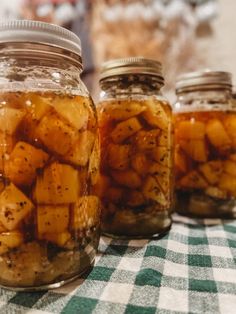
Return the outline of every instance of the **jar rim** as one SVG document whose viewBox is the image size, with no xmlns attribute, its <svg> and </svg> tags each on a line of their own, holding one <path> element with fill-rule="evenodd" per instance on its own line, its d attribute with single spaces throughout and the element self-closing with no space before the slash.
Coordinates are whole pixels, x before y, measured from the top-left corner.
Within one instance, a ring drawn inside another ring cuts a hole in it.
<svg viewBox="0 0 236 314">
<path fill-rule="evenodd" d="M 115 59 L 104 62 L 101 67 L 100 73 L 100 77 L 99 82 L 114 76 L 120 76 L 132 74 L 137 75 L 139 74 L 156 76 L 159 81 L 160 85 L 164 85 L 164 78 L 162 72 L 162 64 L 158 61 L 153 59 L 149 59 L 141 57 L 128 57 L 130 58 Z"/>
<path fill-rule="evenodd" d="M 53 47 L 63 48 L 77 55 L 81 58 L 81 42 L 78 36 L 74 33 L 60 26 L 44 22 L 39 21 L 25 20 L 10 20 L 8 21 L 4 21 L 0 23 L 0 43 L 22 43 L 24 42 L 40 44 L 39 43 Z"/>
<path fill-rule="evenodd" d="M 179 94 L 184 92 L 188 92 L 204 90 L 215 89 L 227 89 L 232 90 L 232 75 L 230 72 L 222 71 L 216 71 L 205 69 L 205 70 L 193 72 L 186 73 L 178 77 L 176 83 L 176 93 Z"/>
</svg>

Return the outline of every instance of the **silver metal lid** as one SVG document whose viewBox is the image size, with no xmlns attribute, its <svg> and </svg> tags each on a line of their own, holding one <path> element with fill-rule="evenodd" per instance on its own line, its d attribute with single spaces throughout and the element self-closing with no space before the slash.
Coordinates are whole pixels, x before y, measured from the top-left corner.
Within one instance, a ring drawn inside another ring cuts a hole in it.
<svg viewBox="0 0 236 314">
<path fill-rule="evenodd" d="M 232 77 L 231 73 L 227 72 L 219 71 L 203 70 L 203 71 L 187 73 L 183 75 L 182 75 L 177 79 L 176 88 L 176 93 L 186 92 L 190 91 L 213 89 L 221 88 L 232 89 Z"/>
<path fill-rule="evenodd" d="M 56 25 L 43 22 L 28 20 L 8 20 L 10 21 L 0 22 L 0 43 L 24 42 L 31 43 L 45 44 L 50 46 L 54 46 L 62 48 L 81 56 L 81 43 L 79 37 L 72 32 L 62 27 Z"/>
<path fill-rule="evenodd" d="M 131 57 L 127 58 L 110 60 L 102 64 L 100 76 L 100 81 L 101 81 L 109 77 L 120 75 L 131 74 L 143 74 L 155 76 L 160 79 L 159 80 L 161 85 L 165 84 L 164 83 L 164 78 L 162 72 L 162 67 L 161 63 L 156 60 L 148 59 L 141 57 Z"/>
</svg>

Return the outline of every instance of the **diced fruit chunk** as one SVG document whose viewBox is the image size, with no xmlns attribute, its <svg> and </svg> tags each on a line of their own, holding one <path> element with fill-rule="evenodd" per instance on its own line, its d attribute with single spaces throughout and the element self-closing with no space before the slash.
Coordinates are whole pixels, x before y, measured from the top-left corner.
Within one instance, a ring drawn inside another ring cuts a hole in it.
<svg viewBox="0 0 236 314">
<path fill-rule="evenodd" d="M 225 172 L 231 175 L 236 177 L 236 162 L 235 162 L 231 160 L 227 160 L 223 162 L 223 164 L 224 172 Z"/>
<path fill-rule="evenodd" d="M 95 194 L 97 195 L 101 198 L 106 195 L 106 192 L 110 185 L 110 178 L 107 176 L 99 174 L 99 177 L 97 182 L 94 187 Z"/>
<path fill-rule="evenodd" d="M 25 114 L 26 113 L 21 110 L 12 108 L 4 108 L 0 109 L 0 131 L 5 132 L 10 135 L 12 135 L 16 130 L 21 121 Z"/>
<path fill-rule="evenodd" d="M 95 186 L 97 183 L 99 179 L 99 175 L 100 157 L 100 140 L 98 135 L 97 138 L 95 140 L 93 148 L 89 159 L 89 163 L 88 170 L 90 177 L 90 182 L 92 186 Z"/>
<path fill-rule="evenodd" d="M 118 123 L 114 129 L 111 134 L 111 137 L 114 143 L 118 143 L 117 144 L 122 142 L 127 138 L 131 136 L 141 129 L 142 127 L 138 119 L 134 117 L 127 120 Z"/>
<path fill-rule="evenodd" d="M 152 200 L 158 203 L 163 206 L 165 206 L 168 204 L 167 200 L 158 183 L 156 179 L 152 176 L 148 176 L 144 183 L 142 191 L 144 196 L 147 200 Z"/>
<path fill-rule="evenodd" d="M 135 144 L 136 144 L 138 149 L 142 151 L 143 151 L 155 148 L 157 145 L 157 138 L 160 133 L 160 129 L 155 129 L 149 131 L 141 130 L 138 132 L 137 133 L 135 139 Z"/>
<path fill-rule="evenodd" d="M 14 144 L 14 141 L 12 137 L 1 132 L 0 133 L 0 172 L 2 172 L 4 167 L 5 161 L 7 160 L 9 156 L 8 156 L 11 152 L 13 148 Z"/>
<path fill-rule="evenodd" d="M 21 245 L 22 244 L 24 239 L 22 233 L 18 231 L 12 231 L 10 232 L 5 232 L 0 234 L 0 255 L 4 254 L 5 253 L 9 250 L 17 247 Z"/>
<path fill-rule="evenodd" d="M 112 171 L 111 174 L 115 181 L 121 185 L 131 188 L 136 188 L 140 187 L 142 183 L 141 179 L 137 173 L 135 171 L 131 170 L 126 170 L 128 171 Z"/>
<path fill-rule="evenodd" d="M 236 197 L 236 177 L 226 173 L 223 173 L 220 179 L 219 186 L 219 188 L 226 191 L 232 196 Z"/>
<path fill-rule="evenodd" d="M 213 146 L 219 149 L 224 152 L 229 150 L 231 145 L 231 141 L 227 133 L 226 132 L 224 127 L 220 120 L 216 119 L 213 119 L 209 120 L 206 126 L 206 132 L 209 140 Z"/>
<path fill-rule="evenodd" d="M 84 166 L 87 164 L 92 152 L 93 146 L 94 146 L 95 136 L 91 131 L 85 131 L 80 134 L 78 139 L 74 144 L 72 148 L 69 151 L 64 157 L 65 160 L 70 162 L 78 166 Z"/>
<path fill-rule="evenodd" d="M 37 209 L 37 228 L 39 237 L 42 237 L 43 234 L 48 233 L 58 233 L 66 231 L 68 227 L 69 221 L 69 209 L 68 205 L 64 205 L 50 206 L 44 205 L 46 206 L 38 206 Z"/>
<path fill-rule="evenodd" d="M 171 152 L 170 148 L 166 147 L 157 147 L 153 149 L 151 153 L 152 158 L 160 164 L 164 166 L 171 167 L 172 162 L 171 157 Z"/>
<path fill-rule="evenodd" d="M 178 181 L 178 186 L 184 188 L 200 189 L 204 189 L 207 188 L 208 185 L 206 181 L 197 171 L 193 170 L 183 177 Z"/>
<path fill-rule="evenodd" d="M 39 120 L 50 110 L 51 105 L 51 101 L 52 101 L 51 97 L 43 97 L 34 93 L 33 93 L 28 96 L 28 100 L 26 102 L 28 111 L 30 112 L 32 119 Z"/>
<path fill-rule="evenodd" d="M 62 247 L 70 240 L 71 236 L 71 234 L 67 231 L 63 231 L 65 232 L 57 233 L 47 233 L 41 234 L 39 235 L 39 239 L 44 240 L 46 240 L 55 244 Z"/>
<path fill-rule="evenodd" d="M 214 161 L 211 161 L 203 164 L 199 166 L 199 170 L 204 176 L 208 182 L 212 185 L 214 185 L 218 183 L 223 169 L 222 165 L 222 161 L 218 160 Z"/>
<path fill-rule="evenodd" d="M 6 176 L 16 185 L 29 185 L 33 182 L 36 177 L 36 170 L 43 167 L 47 161 L 49 156 L 43 150 L 35 148 L 35 147 L 25 142 L 19 141 L 15 146 L 12 152 L 8 161 L 6 162 L 5 171 Z"/>
<path fill-rule="evenodd" d="M 79 229 L 85 229 L 90 228 L 97 225 L 99 222 L 100 212 L 100 208 L 99 199 L 95 196 L 89 195 L 91 196 L 84 196 L 80 197 L 78 201 L 74 206 L 72 210 L 72 216 L 71 227 L 76 230 Z"/>
<path fill-rule="evenodd" d="M 231 114 L 227 116 L 224 121 L 224 126 L 226 130 L 228 135 L 230 138 L 231 139 L 233 148 L 236 149 L 236 114 Z"/>
<path fill-rule="evenodd" d="M 145 176 L 148 171 L 150 162 L 147 158 L 143 153 L 138 153 L 140 154 L 135 154 L 133 158 L 132 157 L 131 165 L 132 167 L 139 175 L 144 176 Z"/>
<path fill-rule="evenodd" d="M 157 127 L 163 130 L 167 130 L 169 128 L 170 124 L 170 120 L 167 114 L 161 104 L 154 100 L 149 100 L 145 101 L 146 106 L 146 110 L 142 113 L 142 117 L 146 120 L 148 124 L 154 127 Z"/>
<path fill-rule="evenodd" d="M 170 168 L 169 168 L 158 163 L 153 163 L 149 170 L 149 171 L 155 178 L 164 192 L 167 193 L 170 189 L 171 182 L 170 181 L 171 178 L 170 177 L 171 175 Z"/>
<path fill-rule="evenodd" d="M 119 145 L 111 143 L 110 143 L 108 147 L 108 153 L 107 151 L 108 157 L 108 163 L 111 168 L 119 170 L 124 170 L 128 168 L 129 164 L 129 160 L 131 152 L 131 148 L 130 145 Z"/>
<path fill-rule="evenodd" d="M 52 104 L 54 108 L 58 113 L 58 114 L 64 118 L 68 121 L 70 125 L 79 130 L 88 123 L 89 115 L 90 102 L 89 98 L 78 96 L 77 96 L 73 99 L 68 98 L 68 99 L 57 97 Z"/>
<path fill-rule="evenodd" d="M 177 138 L 187 140 L 204 140 L 205 134 L 205 125 L 203 122 L 197 121 L 194 119 L 193 119 L 189 121 L 182 121 L 177 124 L 176 129 L 176 134 Z"/>
<path fill-rule="evenodd" d="M 107 105 L 108 104 L 104 103 L 102 104 L 106 107 L 104 111 L 101 107 L 101 111 L 102 115 L 107 116 L 107 119 L 120 120 L 126 120 L 134 116 L 138 115 L 146 109 L 142 104 L 134 101 L 121 101 L 121 104 L 115 103 Z"/>
<path fill-rule="evenodd" d="M 180 146 L 186 154 L 190 157 L 195 161 L 202 162 L 206 162 L 207 160 L 208 152 L 206 144 L 204 140 L 180 140 L 179 142 Z"/>
<path fill-rule="evenodd" d="M 181 149 L 179 145 L 176 145 L 175 150 L 175 157 L 174 157 L 176 169 L 179 171 L 184 172 L 188 171 L 187 170 L 187 160 L 186 156 L 182 150 Z"/>
<path fill-rule="evenodd" d="M 57 115 L 50 114 L 43 117 L 38 126 L 36 130 L 37 136 L 40 141 L 50 150 L 60 155 L 64 155 L 71 149 L 78 138 L 77 131 L 63 121 L 58 118 Z"/>
<path fill-rule="evenodd" d="M 0 195 L 0 220 L 6 229 L 11 230 L 15 229 L 20 223 L 30 212 L 34 206 L 30 200 L 12 183 L 8 185 Z"/>
<path fill-rule="evenodd" d="M 78 198 L 80 191 L 80 184 L 78 172 L 73 168 L 71 166 L 55 162 L 45 168 L 43 174 L 37 177 L 36 186 L 34 196 L 37 203 L 42 204 L 66 204 L 76 202 Z"/>
</svg>

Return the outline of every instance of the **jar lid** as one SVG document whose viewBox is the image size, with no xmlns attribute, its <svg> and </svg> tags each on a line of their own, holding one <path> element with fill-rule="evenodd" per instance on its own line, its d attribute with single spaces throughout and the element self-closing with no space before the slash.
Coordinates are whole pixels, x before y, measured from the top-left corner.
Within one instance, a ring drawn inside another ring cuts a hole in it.
<svg viewBox="0 0 236 314">
<path fill-rule="evenodd" d="M 232 89 L 232 77 L 231 73 L 228 72 L 218 71 L 205 70 L 203 71 L 187 73 L 183 75 L 182 75 L 177 79 L 176 88 L 176 92 L 177 94 L 183 92 L 189 92 L 199 90 L 216 89 L 221 88 Z"/>
<path fill-rule="evenodd" d="M 0 23 L 0 43 L 19 42 L 36 43 L 59 47 L 70 51 L 80 56 L 81 56 L 81 44 L 80 40 L 78 36 L 72 32 L 62 27 L 56 25 L 43 22 L 28 20 L 8 20 Z"/>
<path fill-rule="evenodd" d="M 102 64 L 100 76 L 100 81 L 101 81 L 109 77 L 120 75 L 131 74 L 143 74 L 155 76 L 158 78 L 161 85 L 164 85 L 164 78 L 162 72 L 162 66 L 160 62 L 156 60 L 143 58 L 144 57 L 131 57 L 127 58 L 110 60 Z"/>
</svg>

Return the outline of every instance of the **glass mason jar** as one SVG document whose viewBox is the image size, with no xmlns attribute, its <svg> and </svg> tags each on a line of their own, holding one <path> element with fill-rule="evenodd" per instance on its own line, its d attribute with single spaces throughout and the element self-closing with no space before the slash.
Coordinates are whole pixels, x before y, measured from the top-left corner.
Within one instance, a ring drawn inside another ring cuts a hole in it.
<svg viewBox="0 0 236 314">
<path fill-rule="evenodd" d="M 235 217 L 236 177 L 236 107 L 232 104 L 231 83 L 231 74 L 226 72 L 206 71 L 186 74 L 179 79 L 176 89 L 177 95 L 177 101 L 174 107 L 175 143 L 175 161 L 176 183 L 177 209 L 178 213 L 195 215 L 201 217 Z"/>
<path fill-rule="evenodd" d="M 165 82 L 161 73 L 161 64 L 157 61 L 141 58 L 128 58 L 109 61 L 103 64 L 101 74 L 100 85 L 102 90 L 100 101 L 97 108 L 101 141 L 101 173 L 97 190 L 102 202 L 102 231 L 106 234 L 113 236 L 134 237 L 147 237 L 160 234 L 167 230 L 171 224 L 170 211 L 172 207 L 173 172 L 172 151 L 172 113 L 170 105 L 162 95 L 160 90 Z"/>
<path fill-rule="evenodd" d="M 82 67 L 80 41 L 76 35 L 58 26 L 39 22 L 27 21 L 12 21 L 0 24 L 0 197 L 0 285 L 17 290 L 30 290 L 45 289 L 57 287 L 73 279 L 89 268 L 94 260 L 99 238 L 99 200 L 91 191 L 96 182 L 98 171 L 98 137 L 97 120 L 95 108 L 86 88 L 80 78 Z"/>
</svg>

